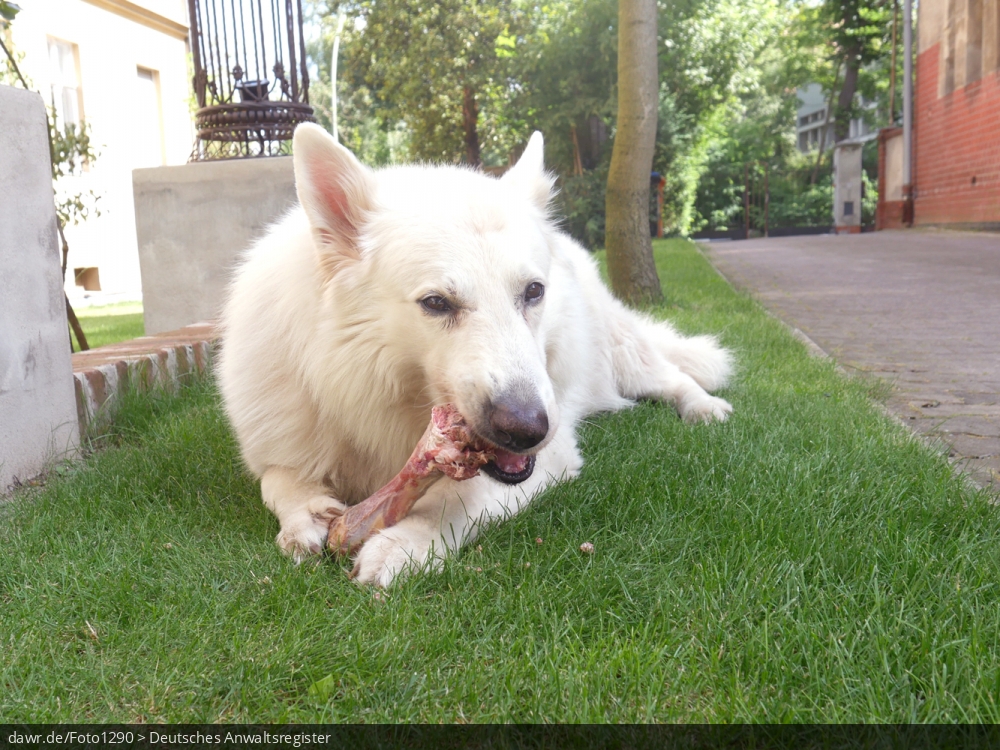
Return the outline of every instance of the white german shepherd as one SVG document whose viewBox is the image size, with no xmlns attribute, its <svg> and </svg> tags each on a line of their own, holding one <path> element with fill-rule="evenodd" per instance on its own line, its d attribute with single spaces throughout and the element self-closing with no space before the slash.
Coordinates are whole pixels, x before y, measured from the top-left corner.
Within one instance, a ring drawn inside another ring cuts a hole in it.
<svg viewBox="0 0 1000 750">
<path fill-rule="evenodd" d="M 375 491 L 399 471 L 423 433 L 434 405 L 453 402 L 479 436 L 496 446 L 497 459 L 477 477 L 460 483 L 444 477 L 433 486 L 405 519 L 365 542 L 356 559 L 357 581 L 386 586 L 412 566 L 439 565 L 444 556 L 474 538 L 482 523 L 516 513 L 549 484 L 576 476 L 582 465 L 575 428 L 581 419 L 594 412 L 624 409 L 641 397 L 670 401 L 687 422 L 725 420 L 731 404 L 706 392 L 724 386 L 731 369 L 731 356 L 708 335 L 688 338 L 623 306 L 606 290 L 588 253 L 557 228 L 547 212 L 554 181 L 544 170 L 542 136 L 535 132 L 518 164 L 499 180 L 462 167 L 405 166 L 371 172 L 317 125 L 301 125 L 294 135 L 294 168 L 300 204 L 251 248 L 235 276 L 223 316 L 223 344 L 218 376 L 225 405 L 250 470 L 261 479 L 263 500 L 281 522 L 276 544 L 298 562 L 323 550 L 330 520 Z"/>
</svg>

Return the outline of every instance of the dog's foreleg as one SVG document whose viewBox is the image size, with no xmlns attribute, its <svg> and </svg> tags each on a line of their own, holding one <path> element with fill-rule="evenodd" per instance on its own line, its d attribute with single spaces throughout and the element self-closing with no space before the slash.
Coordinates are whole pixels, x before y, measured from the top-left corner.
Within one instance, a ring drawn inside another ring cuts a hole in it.
<svg viewBox="0 0 1000 750">
<path fill-rule="evenodd" d="M 400 576 L 426 565 L 438 570 L 446 556 L 475 539 L 484 524 L 515 515 L 550 484 L 576 476 L 583 464 L 572 428 L 562 427 L 538 455 L 533 475 L 517 486 L 504 485 L 483 475 L 460 483 L 446 478 L 435 484 L 413 507 L 410 513 L 396 525 L 381 531 L 363 545 L 355 558 L 354 575 L 356 582 L 387 587 Z"/>
<path fill-rule="evenodd" d="M 483 521 L 499 516 L 516 513 L 518 507 L 506 512 L 509 490 L 484 476 L 461 482 L 444 478 L 432 486 L 417 502 L 407 516 L 394 526 L 383 530 L 365 542 L 356 556 L 353 574 L 357 582 L 387 587 L 399 576 L 429 565 L 431 569 L 439 569 L 444 558 L 475 538 Z M 537 484 L 529 479 L 524 484 Z"/>
<path fill-rule="evenodd" d="M 328 490 L 323 484 L 301 480 L 295 471 L 284 467 L 268 467 L 261 479 L 262 502 L 277 516 L 281 529 L 275 540 L 281 551 L 299 563 L 309 556 L 321 553 L 324 549 L 331 520 L 345 511 L 346 505 L 328 495 Z"/>
<path fill-rule="evenodd" d="M 672 402 L 683 420 L 689 423 L 724 421 L 732 411 L 732 406 L 724 399 L 710 395 L 689 375 L 683 372 L 674 363 L 664 362 L 658 374 L 656 389 L 644 395 Z"/>
</svg>

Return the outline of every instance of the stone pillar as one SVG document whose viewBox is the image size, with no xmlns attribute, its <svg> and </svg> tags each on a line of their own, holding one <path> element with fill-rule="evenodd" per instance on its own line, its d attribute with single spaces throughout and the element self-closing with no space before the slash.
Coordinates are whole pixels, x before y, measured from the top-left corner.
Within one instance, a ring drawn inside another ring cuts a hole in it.
<svg viewBox="0 0 1000 750">
<path fill-rule="evenodd" d="M 136 225 L 143 292 L 145 331 L 147 335 L 178 329 L 190 324 L 212 320 L 219 314 L 231 271 L 240 254 L 275 221 L 297 202 L 291 156 L 197 162 L 184 165 L 133 170 Z"/>
<path fill-rule="evenodd" d="M 861 232 L 862 206 L 862 143 L 844 141 L 835 145 L 834 158 L 834 222 L 836 234 Z"/>
<path fill-rule="evenodd" d="M 56 220 L 53 199 L 46 117 L 41 97 L 35 93 L 0 85 L 0 318 L 0 496 L 14 484 L 40 474 L 53 459 L 74 455 L 80 441 Z"/>
</svg>

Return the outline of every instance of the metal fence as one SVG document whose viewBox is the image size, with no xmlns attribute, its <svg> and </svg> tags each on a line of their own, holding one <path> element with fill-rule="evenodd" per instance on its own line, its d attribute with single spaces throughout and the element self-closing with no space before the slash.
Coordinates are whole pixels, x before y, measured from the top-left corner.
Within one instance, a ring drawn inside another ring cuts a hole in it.
<svg viewBox="0 0 1000 750">
<path fill-rule="evenodd" d="M 701 176 L 696 203 L 697 214 L 706 226 L 692 236 L 709 239 L 742 239 L 750 237 L 825 233 L 832 230 L 833 216 L 832 176 L 829 167 L 798 169 L 776 168 L 764 160 L 716 167 Z"/>
</svg>

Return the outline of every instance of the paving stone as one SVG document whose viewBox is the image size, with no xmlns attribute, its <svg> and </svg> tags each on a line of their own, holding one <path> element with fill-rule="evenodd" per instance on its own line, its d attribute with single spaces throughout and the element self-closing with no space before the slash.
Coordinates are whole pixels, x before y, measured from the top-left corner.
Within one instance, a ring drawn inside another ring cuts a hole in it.
<svg viewBox="0 0 1000 750">
<path fill-rule="evenodd" d="M 882 377 L 895 385 L 887 406 L 907 425 L 931 439 L 945 441 L 954 461 L 981 483 L 1000 490 L 1000 451 L 994 441 L 1000 436 L 1000 234 L 907 230 L 860 234 L 795 237 L 701 244 L 709 258 L 736 287 L 750 292 L 773 313 L 801 331 L 846 368 Z"/>
</svg>

